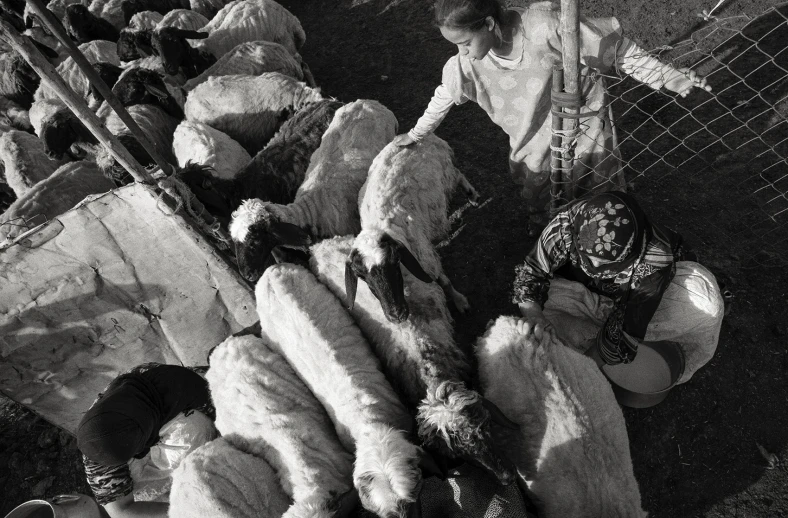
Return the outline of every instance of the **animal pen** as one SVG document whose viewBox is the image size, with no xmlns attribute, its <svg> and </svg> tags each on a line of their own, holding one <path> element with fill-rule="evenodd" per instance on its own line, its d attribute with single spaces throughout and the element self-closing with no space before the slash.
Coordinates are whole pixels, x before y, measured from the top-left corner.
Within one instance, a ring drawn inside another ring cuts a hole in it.
<svg viewBox="0 0 788 518">
<path fill-rule="evenodd" d="M 710 93 L 698 89 L 686 98 L 650 88 L 617 69 L 605 74 L 593 72 L 582 80 L 605 81 L 610 97 L 609 106 L 589 106 L 595 112 L 578 115 L 580 74 L 578 67 L 578 0 L 562 0 L 563 69 L 557 69 L 554 77 L 551 193 L 554 209 L 566 202 L 565 193 L 574 189 L 566 171 L 571 171 L 577 139 L 586 129 L 589 115 L 608 109 L 613 123 L 615 149 L 623 165 L 627 181 L 631 184 L 668 182 L 685 186 L 681 199 L 695 210 L 697 234 L 708 234 L 708 227 L 727 238 L 729 247 L 758 266 L 779 266 L 788 263 L 788 143 L 788 16 L 788 4 L 771 7 L 755 18 L 742 15 L 719 19 L 706 12 L 690 33 L 650 52 L 665 63 L 697 70 L 714 87 Z M 643 70 L 656 79 L 660 71 Z M 744 167 L 730 165 L 745 163 Z"/>
</svg>

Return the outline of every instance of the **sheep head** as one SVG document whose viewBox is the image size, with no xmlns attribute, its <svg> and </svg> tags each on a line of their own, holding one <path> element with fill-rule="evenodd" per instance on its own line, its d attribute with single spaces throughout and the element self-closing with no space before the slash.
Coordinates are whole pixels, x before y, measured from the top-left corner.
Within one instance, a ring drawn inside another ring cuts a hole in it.
<svg viewBox="0 0 788 518">
<path fill-rule="evenodd" d="M 170 75 L 176 75 L 181 65 L 188 61 L 191 49 L 187 39 L 203 39 L 208 37 L 209 33 L 181 29 L 173 27 L 165 27 L 154 31 L 151 40 L 153 48 L 157 55 L 161 57 L 163 67 L 166 73 Z"/>
<path fill-rule="evenodd" d="M 380 302 L 387 319 L 394 323 L 404 322 L 409 317 L 409 307 L 405 299 L 404 284 L 400 264 L 406 267 L 410 273 L 423 282 L 432 282 L 432 278 L 425 271 L 404 243 L 391 237 L 387 232 L 378 230 L 364 230 L 356 237 L 353 248 L 346 263 L 345 276 L 348 308 L 353 309 L 358 279 L 364 280 L 373 294 Z"/>
<path fill-rule="evenodd" d="M 277 213 L 277 205 L 257 199 L 245 200 L 237 210 L 233 212 L 229 230 L 236 247 L 236 254 L 241 275 L 246 279 L 255 283 L 262 275 L 267 267 L 273 263 L 271 256 L 274 247 L 281 245 L 288 246 L 306 246 L 312 243 L 308 233 L 296 225 L 283 221 Z"/>
<path fill-rule="evenodd" d="M 459 457 L 490 472 L 505 486 L 515 481 L 514 467 L 507 461 L 503 460 L 495 449 L 491 431 L 491 422 L 510 428 L 518 428 L 517 424 L 511 421 L 491 402 L 485 399 L 478 393 L 465 387 L 463 383 L 455 381 L 442 381 L 437 386 L 429 387 L 425 398 L 419 407 L 417 416 L 419 437 L 424 441 L 425 446 L 430 447 L 449 457 Z"/>
<path fill-rule="evenodd" d="M 175 174 L 189 187 L 192 192 L 211 214 L 220 219 L 228 222 L 233 210 L 230 198 L 226 192 L 229 187 L 221 188 L 233 182 L 215 176 L 212 168 L 188 161 L 184 167 L 177 170 Z"/>
<path fill-rule="evenodd" d="M 117 52 L 118 58 L 122 61 L 131 61 L 137 59 L 154 55 L 154 50 L 152 44 L 152 35 L 153 31 L 148 29 L 139 29 L 125 28 L 120 33 L 117 43 Z"/>
<path fill-rule="evenodd" d="M 93 68 L 97 71 L 102 80 L 111 88 L 117 81 L 123 71 L 122 68 L 108 62 L 98 62 L 93 64 Z M 93 98 L 99 102 L 104 100 L 103 95 L 98 90 L 92 82 L 90 84 L 90 93 Z"/>
<path fill-rule="evenodd" d="M 107 21 L 91 13 L 86 5 L 77 3 L 68 5 L 65 10 L 65 14 L 63 18 L 63 23 L 69 36 L 79 43 L 86 43 L 93 40 L 98 40 L 117 41 L 119 34 L 117 30 Z"/>
<path fill-rule="evenodd" d="M 50 159 L 59 160 L 67 153 L 73 144 L 80 142 L 95 144 L 97 140 L 78 118 L 67 108 L 63 107 L 42 123 L 41 130 L 40 139 L 44 144 L 44 148 L 45 152 Z"/>
<path fill-rule="evenodd" d="M 157 71 L 141 68 L 132 68 L 122 75 L 111 90 L 125 107 L 140 104 L 150 104 L 159 106 L 170 115 L 178 119 L 184 119 L 183 111 L 174 98 L 169 92 L 162 76 Z"/>
</svg>

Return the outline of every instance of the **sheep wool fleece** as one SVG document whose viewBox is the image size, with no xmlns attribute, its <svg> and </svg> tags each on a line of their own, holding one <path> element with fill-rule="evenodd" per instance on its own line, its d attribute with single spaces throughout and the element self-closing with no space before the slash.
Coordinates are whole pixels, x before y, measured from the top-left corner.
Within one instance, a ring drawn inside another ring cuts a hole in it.
<svg viewBox="0 0 788 518">
<path fill-rule="evenodd" d="M 501 316 L 476 343 L 480 380 L 486 397 L 500 408 L 506 416 L 521 427 L 516 431 L 495 426 L 496 442 L 507 451 L 519 474 L 541 505 L 539 517 L 547 518 L 625 517 L 646 518 L 646 513 L 642 510 L 639 488 L 634 476 L 626 428 L 622 413 L 608 382 L 592 360 L 564 345 L 549 327 L 538 340 L 533 333 L 522 334 L 518 318 Z"/>
</svg>

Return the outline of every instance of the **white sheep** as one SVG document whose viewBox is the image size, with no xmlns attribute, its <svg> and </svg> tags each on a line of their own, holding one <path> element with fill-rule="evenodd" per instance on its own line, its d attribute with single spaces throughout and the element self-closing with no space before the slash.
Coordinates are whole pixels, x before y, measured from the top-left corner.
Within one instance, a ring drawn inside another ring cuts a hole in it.
<svg viewBox="0 0 788 518">
<path fill-rule="evenodd" d="M 282 111 L 289 107 L 296 111 L 307 103 L 323 99 L 320 92 L 291 77 L 275 72 L 268 72 L 257 76 L 243 75 L 230 75 L 210 78 L 195 88 L 189 93 L 184 109 L 187 119 L 204 123 L 227 134 L 239 143 L 252 155 L 260 151 L 273 136 L 280 123 Z"/>
<path fill-rule="evenodd" d="M 173 472 L 168 514 L 169 518 L 273 518 L 283 516 L 290 504 L 289 500 L 279 484 L 277 476 L 271 466 L 263 459 L 249 452 L 249 446 L 242 438 L 231 435 L 218 438 L 196 449 L 187 456 Z"/>
<path fill-rule="evenodd" d="M 136 29 L 154 29 L 164 16 L 160 13 L 153 11 L 142 11 L 133 15 L 129 21 L 127 28 Z"/>
<path fill-rule="evenodd" d="M 433 283 L 423 283 L 408 275 L 403 279 L 412 311 L 409 318 L 401 323 L 391 322 L 366 284 L 358 285 L 355 303 L 350 313 L 369 341 L 392 385 L 418 422 L 418 434 L 426 446 L 446 456 L 470 459 L 493 474 L 504 484 L 515 480 L 511 467 L 502 457 L 491 436 L 490 419 L 504 426 L 512 426 L 511 422 L 477 392 L 466 387 L 471 375 L 468 360 L 453 339 L 452 321 L 443 291 Z M 352 235 L 323 240 L 311 247 L 310 269 L 339 299 L 346 300 L 346 262 L 353 243 Z"/>
<path fill-rule="evenodd" d="M 285 493 L 295 502 L 284 516 L 311 518 L 332 516 L 341 496 L 353 490 L 352 477 L 353 456 L 340 445 L 332 423 L 323 407 L 283 357 L 272 350 L 264 340 L 251 335 L 228 338 L 211 353 L 209 370 L 206 375 L 216 410 L 216 428 L 224 435 L 235 434 L 247 440 L 251 451 L 266 460 L 277 473 Z"/>
<path fill-rule="evenodd" d="M 565 346 L 551 330 L 533 329 L 529 323 L 514 317 L 501 316 L 479 339 L 476 346 L 480 379 L 486 397 L 497 404 L 520 427 L 518 431 L 495 429 L 496 438 L 505 446 L 521 477 L 541 508 L 540 516 L 547 518 L 581 518 L 586 517 L 645 518 L 638 485 L 633 472 L 625 421 L 609 384 L 593 360 Z"/>
<path fill-rule="evenodd" d="M 190 9 L 175 9 L 164 15 L 155 28 L 158 29 L 166 27 L 173 27 L 188 30 L 199 30 L 210 22 L 208 18 Z"/>
<path fill-rule="evenodd" d="M 314 239 L 356 233 L 361 229 L 358 211 L 358 192 L 366 179 L 369 167 L 376 155 L 396 135 L 397 121 L 392 112 L 376 101 L 359 100 L 339 108 L 312 157 L 303 183 L 298 190 L 294 201 L 286 206 L 254 199 L 245 201 L 234 213 L 229 229 L 238 251 L 238 261 L 241 274 L 250 281 L 258 279 L 274 246 L 281 244 L 303 245 Z"/>
<path fill-rule="evenodd" d="M 36 184 L 52 175 L 64 162 L 60 160 L 50 160 L 45 152 L 44 143 L 32 134 L 16 130 L 12 130 L 3 134 L 0 138 L 0 162 L 4 164 L 5 176 L 5 181 L 18 198 L 24 195 Z"/>
<path fill-rule="evenodd" d="M 255 291 L 263 338 L 288 361 L 328 412 L 343 446 L 357 455 L 352 478 L 363 506 L 382 517 L 400 517 L 415 498 L 415 491 L 420 481 L 420 449 L 405 438 L 412 429 L 412 419 L 379 369 L 380 365 L 362 334 L 338 299 L 304 267 L 288 264 L 278 264 L 267 270 L 258 283 Z"/>
<path fill-rule="evenodd" d="M 408 317 L 408 306 L 403 292 L 400 262 L 413 275 L 425 282 L 436 280 L 461 313 L 470 307 L 465 297 L 455 290 L 443 270 L 439 256 L 433 244 L 445 236 L 449 229 L 447 210 L 450 197 L 457 185 L 461 185 L 473 203 L 479 198 L 475 190 L 453 164 L 453 151 L 445 141 L 434 135 L 430 135 L 416 145 L 404 147 L 391 143 L 376 157 L 370 169 L 368 178 L 359 195 L 359 208 L 362 229 L 356 238 L 348 262 L 348 280 L 361 276 L 381 303 L 387 316 L 394 322 L 401 322 Z M 349 303 L 352 304 L 353 290 L 348 285 Z"/>
<path fill-rule="evenodd" d="M 67 163 L 58 168 L 53 174 L 37 183 L 22 196 L 15 201 L 0 217 L 0 243 L 5 239 L 12 239 L 35 225 L 43 223 L 69 210 L 89 195 L 110 191 L 116 186 L 105 177 L 95 163 L 84 161 Z"/>
<path fill-rule="evenodd" d="M 90 83 L 73 58 L 69 57 L 55 68 L 59 74 L 70 88 L 82 98 L 87 100 L 90 93 Z M 120 66 L 115 43 L 102 40 L 97 40 L 82 44 L 78 47 L 90 64 L 101 62 L 105 62 Z M 45 99 L 59 99 L 58 94 L 42 82 L 34 94 L 34 101 Z"/>
<path fill-rule="evenodd" d="M 239 44 L 221 57 L 217 61 L 201 74 L 187 81 L 183 86 L 188 92 L 211 77 L 230 75 L 259 75 L 265 72 L 278 72 L 300 81 L 304 79 L 301 56 L 297 54 L 293 55 L 282 46 L 276 43 L 264 41 L 256 41 Z"/>
<path fill-rule="evenodd" d="M 210 166 L 219 178 L 230 179 L 252 159 L 242 146 L 222 132 L 202 123 L 184 120 L 177 127 L 173 136 L 173 151 L 179 167 L 183 168 L 189 162 Z"/>
</svg>

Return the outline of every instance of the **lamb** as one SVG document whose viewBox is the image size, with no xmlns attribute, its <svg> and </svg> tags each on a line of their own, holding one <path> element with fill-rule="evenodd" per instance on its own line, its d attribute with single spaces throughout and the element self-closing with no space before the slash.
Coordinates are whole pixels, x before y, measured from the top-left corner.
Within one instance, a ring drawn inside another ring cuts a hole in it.
<svg viewBox="0 0 788 518">
<path fill-rule="evenodd" d="M 173 138 L 173 152 L 180 168 L 184 168 L 190 162 L 210 167 L 217 178 L 230 180 L 252 159 L 242 146 L 225 134 L 202 123 L 183 120 L 176 129 Z M 181 175 L 188 176 L 194 175 L 187 174 L 181 171 Z M 199 193 L 194 193 L 200 198 Z"/>
<path fill-rule="evenodd" d="M 406 438 L 413 425 L 412 420 L 379 369 L 380 365 L 363 336 L 337 298 L 305 268 L 289 264 L 278 264 L 267 270 L 256 286 L 255 292 L 263 339 L 284 356 L 328 412 L 343 446 L 357 455 L 352 479 L 364 507 L 382 517 L 401 517 L 415 498 L 415 492 L 420 480 L 419 462 L 421 451 Z"/>
<path fill-rule="evenodd" d="M 494 429 L 495 435 L 506 446 L 522 480 L 538 502 L 543 518 L 577 518 L 591 516 L 628 518 L 648 516 L 642 509 L 638 485 L 634 477 L 625 422 L 610 385 L 593 361 L 561 343 L 552 329 L 532 328 L 530 324 L 514 317 L 501 316 L 476 343 L 480 379 L 485 395 L 520 425 L 519 431 Z"/>
<path fill-rule="evenodd" d="M 0 96 L 5 98 L 19 105 L 25 109 L 29 109 L 33 101 L 35 92 L 39 86 L 40 79 L 23 57 L 14 51 L 0 55 Z"/>
<path fill-rule="evenodd" d="M 0 160 L 4 164 L 5 176 L 5 181 L 14 192 L 18 198 L 24 195 L 36 184 L 52 175 L 64 162 L 49 159 L 44 150 L 44 145 L 38 138 L 28 133 L 16 130 L 12 130 L 3 134 L 0 138 Z"/>
<path fill-rule="evenodd" d="M 202 73 L 187 81 L 184 87 L 188 92 L 211 77 L 230 75 L 259 75 L 265 72 L 278 72 L 300 81 L 304 79 L 303 65 L 300 54 L 292 55 L 280 44 L 264 41 L 255 41 L 241 44 L 235 47 L 219 59 Z"/>
<path fill-rule="evenodd" d="M 467 386 L 470 376 L 468 360 L 454 342 L 451 318 L 443 291 L 433 283 L 425 284 L 407 275 L 404 279 L 405 288 L 409 293 L 409 302 L 413 310 L 408 319 L 399 324 L 391 322 L 385 315 L 379 303 L 366 284 L 358 285 L 355 304 L 350 313 L 367 338 L 382 364 L 383 370 L 408 409 L 416 416 L 419 436 L 427 448 L 452 458 L 461 457 L 483 467 L 505 485 L 515 480 L 511 465 L 501 458 L 491 434 L 491 420 L 504 426 L 514 426 L 495 406 Z M 345 265 L 353 243 L 352 235 L 322 241 L 310 247 L 309 268 L 339 299 L 346 299 Z"/>
<path fill-rule="evenodd" d="M 246 440 L 252 453 L 263 458 L 273 467 L 286 494 L 295 501 L 284 517 L 330 517 L 339 502 L 339 497 L 353 490 L 352 477 L 353 457 L 340 444 L 333 425 L 324 408 L 281 355 L 273 351 L 265 341 L 252 335 L 228 338 L 211 353 L 209 370 L 206 375 L 216 409 L 216 427 L 224 436 L 234 434 Z"/>
<path fill-rule="evenodd" d="M 210 78 L 192 90 L 187 99 L 184 109 L 187 120 L 202 122 L 225 133 L 238 142 L 253 156 L 262 149 L 275 133 L 280 121 L 282 111 L 286 108 L 297 110 L 306 104 L 323 99 L 319 90 L 311 88 L 292 78 L 278 72 L 267 72 L 258 76 L 238 75 L 230 75 Z"/>
<path fill-rule="evenodd" d="M 71 209 L 88 195 L 106 192 L 114 188 L 114 184 L 109 179 L 105 178 L 95 163 L 84 161 L 67 163 L 58 168 L 51 176 L 37 183 L 22 196 L 15 201 L 0 217 L 0 242 L 11 239 L 27 230 L 30 225 L 43 223 Z"/>
<path fill-rule="evenodd" d="M 370 169 L 369 176 L 359 196 L 362 230 L 356 238 L 348 262 L 347 271 L 349 304 L 353 305 L 353 287 L 358 277 L 364 279 L 383 306 L 386 316 L 393 322 L 403 322 L 408 316 L 408 306 L 403 292 L 400 262 L 412 275 L 425 282 L 437 281 L 461 312 L 469 308 L 466 298 L 454 289 L 442 268 L 440 259 L 432 244 L 447 234 L 449 227 L 447 209 L 449 198 L 458 184 L 462 186 L 474 204 L 479 195 L 453 164 L 453 152 L 446 142 L 433 134 L 415 146 L 403 147 L 391 143 L 377 156 Z"/>
<path fill-rule="evenodd" d="M 393 113 L 376 101 L 359 100 L 338 109 L 318 148 L 312 156 L 304 182 L 298 190 L 294 201 L 286 206 L 254 199 L 247 200 L 233 213 L 229 231 L 236 245 L 238 262 L 242 276 L 251 281 L 257 280 L 263 271 L 272 249 L 277 245 L 304 246 L 312 239 L 356 233 L 360 230 L 357 199 L 358 193 L 366 178 L 368 169 L 374 157 L 396 135 L 397 121 Z"/>
<path fill-rule="evenodd" d="M 280 517 L 288 510 L 289 499 L 280 486 L 273 469 L 265 460 L 250 453 L 248 443 L 239 437 L 231 435 L 218 438 L 198 448 L 189 454 L 173 472 L 169 511 L 169 518 L 241 518 Z"/>
<path fill-rule="evenodd" d="M 86 100 L 90 94 L 90 83 L 86 77 L 73 59 L 69 57 L 57 66 L 56 70 L 72 90 Z M 120 62 L 117 55 L 115 43 L 101 40 L 97 40 L 82 44 L 78 47 L 90 64 L 101 62 L 119 66 Z M 35 92 L 34 101 L 45 99 L 59 99 L 56 92 L 42 83 Z"/>
<path fill-rule="evenodd" d="M 127 107 L 139 104 L 147 104 L 159 106 L 170 115 L 180 120 L 184 117 L 182 106 L 184 102 L 184 97 L 179 87 L 168 87 L 162 75 L 152 70 L 134 67 L 124 70 L 112 88 L 113 93 L 123 105 Z"/>
<path fill-rule="evenodd" d="M 114 42 L 118 41 L 119 31 L 110 22 L 99 17 L 91 13 L 86 5 L 79 4 L 73 4 L 66 7 L 66 11 L 63 20 L 63 24 L 66 31 L 69 36 L 78 43 L 86 43 L 95 40 L 104 40 Z"/>
<path fill-rule="evenodd" d="M 172 153 L 172 141 L 174 132 L 178 124 L 178 120 L 170 116 L 157 106 L 147 104 L 131 105 L 127 110 L 142 131 L 156 147 L 158 151 L 167 163 L 174 163 L 175 159 Z M 105 122 L 107 129 L 118 138 L 136 160 L 145 167 L 156 164 L 153 160 L 113 110 Z M 115 161 L 108 149 L 101 145 L 96 148 L 96 162 L 106 175 L 120 185 L 124 185 L 132 181 L 130 175 L 119 165 Z"/>
<path fill-rule="evenodd" d="M 233 171 L 231 177 L 217 174 L 221 163 L 217 154 L 216 176 L 198 171 L 179 171 L 179 176 L 212 214 L 221 220 L 229 221 L 232 213 L 245 199 L 253 198 L 282 204 L 291 202 L 302 183 L 312 155 L 319 146 L 325 132 L 342 103 L 330 100 L 321 100 L 304 106 L 285 122 L 274 137 L 262 151 L 245 162 L 242 167 Z M 226 138 L 234 145 L 239 145 L 221 133 Z M 198 162 L 205 163 L 209 161 L 197 158 Z M 178 140 L 176 131 L 176 145 Z"/>
</svg>

